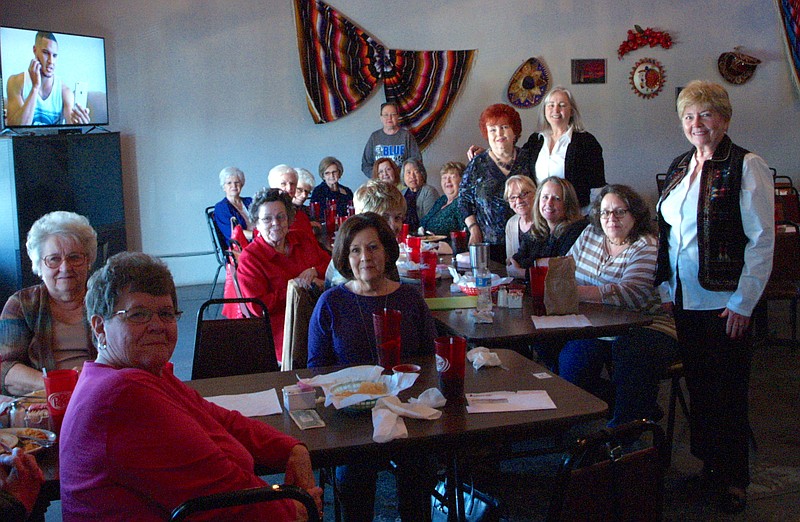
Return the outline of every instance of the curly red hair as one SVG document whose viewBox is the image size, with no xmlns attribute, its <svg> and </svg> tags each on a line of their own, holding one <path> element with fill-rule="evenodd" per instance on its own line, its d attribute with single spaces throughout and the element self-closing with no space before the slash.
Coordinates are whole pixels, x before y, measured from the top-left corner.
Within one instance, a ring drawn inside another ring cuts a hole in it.
<svg viewBox="0 0 800 522">
<path fill-rule="evenodd" d="M 480 115 L 479 124 L 480 130 L 484 139 L 488 140 L 487 125 L 498 124 L 509 124 L 515 135 L 515 143 L 519 138 L 522 131 L 521 119 L 519 114 L 512 106 L 505 104 L 493 104 L 486 108 Z"/>
</svg>

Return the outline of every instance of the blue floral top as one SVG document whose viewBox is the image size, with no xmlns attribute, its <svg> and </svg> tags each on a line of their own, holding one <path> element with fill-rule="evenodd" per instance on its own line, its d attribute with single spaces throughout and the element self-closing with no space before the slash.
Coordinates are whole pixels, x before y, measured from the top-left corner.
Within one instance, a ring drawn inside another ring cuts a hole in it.
<svg viewBox="0 0 800 522">
<path fill-rule="evenodd" d="M 493 161 L 487 150 L 475 156 L 465 169 L 459 191 L 459 204 L 462 221 L 471 215 L 475 215 L 483 236 L 484 242 L 491 244 L 505 244 L 505 224 L 513 213 L 508 204 L 503 198 L 506 177 Z M 529 162 L 520 157 L 521 153 L 517 147 L 517 157 L 508 176 L 517 175 L 526 175 L 535 179 L 531 176 Z"/>
</svg>

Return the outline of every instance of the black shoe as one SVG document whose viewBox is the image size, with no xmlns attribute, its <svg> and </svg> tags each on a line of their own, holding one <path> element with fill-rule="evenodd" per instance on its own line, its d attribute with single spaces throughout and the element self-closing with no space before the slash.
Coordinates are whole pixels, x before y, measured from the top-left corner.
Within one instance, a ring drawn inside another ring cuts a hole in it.
<svg viewBox="0 0 800 522">
<path fill-rule="evenodd" d="M 724 513 L 731 514 L 741 513 L 745 510 L 747 505 L 746 492 L 740 488 L 730 487 L 718 494 L 717 501 L 719 510 Z"/>
</svg>

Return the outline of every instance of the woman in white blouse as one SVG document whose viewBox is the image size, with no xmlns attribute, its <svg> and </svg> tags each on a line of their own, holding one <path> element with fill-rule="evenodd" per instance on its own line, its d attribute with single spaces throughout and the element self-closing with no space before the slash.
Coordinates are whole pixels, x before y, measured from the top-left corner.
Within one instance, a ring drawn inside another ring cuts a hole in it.
<svg viewBox="0 0 800 522">
<path fill-rule="evenodd" d="M 774 239 L 774 189 L 770 171 L 762 158 L 734 144 L 727 135 L 732 109 L 727 93 L 719 84 L 698 80 L 688 83 L 678 96 L 677 107 L 684 133 L 693 148 L 674 159 L 669 169 L 658 207 L 660 242 L 657 282 L 665 281 L 670 293 L 691 403 L 691 452 L 704 463 L 699 481 L 715 496 L 721 511 L 732 513 L 744 511 L 746 504 L 746 488 L 749 483 L 749 442 L 748 401 L 751 349 L 750 317 L 767 283 L 772 266 Z"/>
</svg>

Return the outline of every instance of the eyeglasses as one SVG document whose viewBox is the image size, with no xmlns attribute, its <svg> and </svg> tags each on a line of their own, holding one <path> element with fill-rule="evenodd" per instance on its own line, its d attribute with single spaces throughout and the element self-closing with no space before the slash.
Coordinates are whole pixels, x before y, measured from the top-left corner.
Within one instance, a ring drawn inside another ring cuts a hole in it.
<svg viewBox="0 0 800 522">
<path fill-rule="evenodd" d="M 511 203 L 515 203 L 520 199 L 524 199 L 533 193 L 530 191 L 525 191 L 523 192 L 522 192 L 518 195 L 512 195 L 508 197 L 508 201 Z"/>
<path fill-rule="evenodd" d="M 341 171 L 337 169 L 332 170 L 326 171 L 322 174 L 325 175 L 340 175 L 341 173 Z"/>
<path fill-rule="evenodd" d="M 284 222 L 288 220 L 288 214 L 282 213 L 275 216 L 269 216 L 271 215 L 264 216 L 259 218 L 259 221 L 265 224 L 269 224 L 274 221 L 280 223 Z"/>
<path fill-rule="evenodd" d="M 393 119 L 398 118 L 399 115 L 396 113 L 392 114 L 383 114 L 382 113 L 381 118 L 386 119 Z"/>
<path fill-rule="evenodd" d="M 599 213 L 601 219 L 608 220 L 612 215 L 618 219 L 624 218 L 630 211 L 629 209 L 618 208 L 613 210 L 601 210 Z"/>
<path fill-rule="evenodd" d="M 178 311 L 171 309 L 164 309 L 155 311 L 142 307 L 137 307 L 126 310 L 121 310 L 116 312 L 111 316 L 122 316 L 127 321 L 137 324 L 146 324 L 150 322 L 155 314 L 163 323 L 175 323 L 179 320 L 183 313 L 182 311 Z"/>
<path fill-rule="evenodd" d="M 64 256 L 57 254 L 52 254 L 44 257 L 43 261 L 46 266 L 51 269 L 58 269 L 64 261 L 71 267 L 79 267 L 85 265 L 89 257 L 82 253 L 71 253 Z"/>
</svg>

